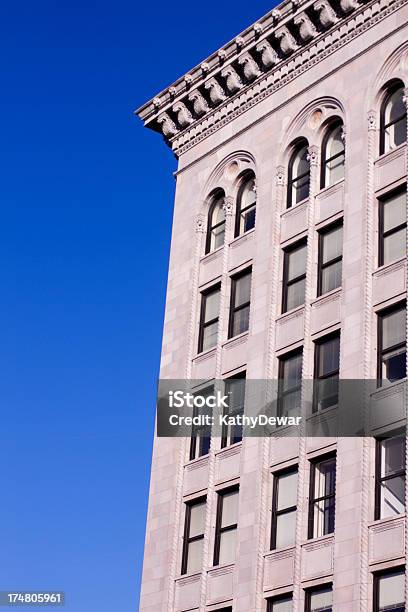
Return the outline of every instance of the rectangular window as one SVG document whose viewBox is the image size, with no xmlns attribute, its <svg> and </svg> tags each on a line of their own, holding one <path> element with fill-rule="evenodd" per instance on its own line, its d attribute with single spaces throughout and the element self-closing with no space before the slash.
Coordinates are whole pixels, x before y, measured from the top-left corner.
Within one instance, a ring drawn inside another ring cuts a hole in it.
<svg viewBox="0 0 408 612">
<path fill-rule="evenodd" d="M 292 612 L 293 607 L 292 600 L 292 594 L 286 594 L 288 595 L 279 596 L 268 600 L 267 608 L 267 612 Z"/>
<path fill-rule="evenodd" d="M 402 191 L 395 191 L 379 200 L 379 211 L 380 219 L 379 218 L 380 231 L 379 265 L 384 265 L 406 256 L 406 228 L 407 224 L 406 215 L 406 189 Z"/>
<path fill-rule="evenodd" d="M 307 243 L 301 243 L 284 251 L 283 293 L 282 308 L 282 312 L 284 313 L 303 304 L 305 300 L 306 267 L 307 247 Z"/>
<path fill-rule="evenodd" d="M 217 344 L 219 316 L 220 300 L 220 283 L 201 293 L 201 307 L 199 333 L 198 352 L 200 353 L 213 347 Z"/>
<path fill-rule="evenodd" d="M 231 296 L 230 309 L 229 332 L 229 339 L 248 330 L 249 328 L 250 301 L 251 289 L 251 269 L 247 269 L 231 278 Z"/>
<path fill-rule="evenodd" d="M 189 574 L 201 571 L 202 563 L 202 557 L 204 538 L 206 506 L 206 498 L 201 498 L 186 504 L 184 538 L 181 574 Z"/>
<path fill-rule="evenodd" d="M 284 356 L 279 359 L 278 390 L 278 416 L 296 416 L 300 407 L 301 392 L 302 372 L 302 349 Z"/>
<path fill-rule="evenodd" d="M 339 375 L 340 339 L 340 332 L 332 335 L 327 336 L 315 343 L 315 365 L 314 380 L 313 407 L 313 413 L 338 405 Z"/>
<path fill-rule="evenodd" d="M 378 379 L 380 384 L 392 383 L 406 377 L 406 304 L 403 303 L 386 310 L 378 315 Z"/>
<path fill-rule="evenodd" d="M 313 588 L 306 591 L 305 608 L 306 612 L 332 612 L 333 598 L 331 585 L 325 585 L 325 586 Z"/>
<path fill-rule="evenodd" d="M 342 261 L 343 239 L 343 225 L 337 225 L 329 228 L 319 233 L 319 247 L 318 270 L 318 296 L 322 295 L 341 286 L 342 282 Z"/>
<path fill-rule="evenodd" d="M 329 534 L 334 532 L 335 520 L 335 491 L 336 469 L 336 460 L 335 456 L 326 456 L 325 458 L 314 462 L 311 465 L 309 512 L 309 538 L 314 538 Z"/>
<path fill-rule="evenodd" d="M 214 566 L 233 563 L 235 561 L 236 547 L 236 538 L 238 518 L 238 506 L 239 490 L 235 488 L 222 491 L 218 495 L 214 557 Z"/>
<path fill-rule="evenodd" d="M 272 511 L 271 550 L 294 545 L 295 541 L 296 516 L 297 504 L 297 491 L 298 471 L 296 467 L 289 470 L 276 474 L 274 477 Z"/>
<path fill-rule="evenodd" d="M 204 424 L 202 425 L 193 425 L 192 430 L 192 434 L 190 444 L 190 452 L 189 459 L 193 460 L 209 453 L 211 442 L 211 426 Z M 193 412 L 193 417 L 204 415 L 211 415 L 211 411 L 208 407 L 204 406 L 202 408 L 194 407 Z M 214 387 L 211 386 L 196 394 L 204 398 L 214 393 Z"/>
<path fill-rule="evenodd" d="M 246 376 L 245 371 L 234 377 L 229 378 L 225 382 L 225 395 L 228 395 L 228 409 L 224 407 L 224 415 L 233 416 L 233 417 L 244 414 L 245 400 Z M 237 423 L 233 425 L 223 425 L 221 444 L 221 448 L 224 448 L 233 444 L 240 442 L 242 438 L 243 427 Z"/>
<path fill-rule="evenodd" d="M 383 612 L 387 611 L 398 612 L 405 612 L 405 568 L 399 568 L 379 573 L 374 575 L 374 587 L 373 608 L 374 612 Z"/>
<path fill-rule="evenodd" d="M 405 513 L 405 480 L 406 440 L 404 436 L 397 436 L 383 440 L 377 440 L 376 457 L 376 504 L 375 519 L 380 519 L 399 515 Z"/>
</svg>

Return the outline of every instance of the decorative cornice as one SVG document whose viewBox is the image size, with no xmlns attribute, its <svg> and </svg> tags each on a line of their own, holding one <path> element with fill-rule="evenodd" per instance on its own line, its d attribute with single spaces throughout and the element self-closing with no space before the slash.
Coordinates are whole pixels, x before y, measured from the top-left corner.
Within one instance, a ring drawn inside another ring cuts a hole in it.
<svg viewBox="0 0 408 612">
<path fill-rule="evenodd" d="M 360 5 L 358 0 L 341 0 L 341 11 L 337 14 L 329 0 L 308 0 L 299 3 L 302 11 L 293 11 L 292 2 L 287 1 L 266 16 L 173 85 L 136 111 L 147 126 L 162 133 L 178 156 L 204 139 L 324 59 L 408 2 L 408 0 L 389 0 L 387 4 L 380 0 L 372 0 Z"/>
</svg>

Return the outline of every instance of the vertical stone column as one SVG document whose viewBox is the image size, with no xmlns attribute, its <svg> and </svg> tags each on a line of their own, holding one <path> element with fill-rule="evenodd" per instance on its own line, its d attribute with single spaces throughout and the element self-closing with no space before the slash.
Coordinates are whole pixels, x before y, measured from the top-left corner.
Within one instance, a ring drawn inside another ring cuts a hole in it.
<svg viewBox="0 0 408 612">
<path fill-rule="evenodd" d="M 310 184 L 307 221 L 307 252 L 304 320 L 304 334 L 302 376 L 302 380 L 311 380 L 313 376 L 313 350 L 310 336 L 311 324 L 311 301 L 313 297 L 313 281 L 315 206 L 315 196 L 318 185 L 319 148 L 315 145 L 311 145 L 308 151 L 308 159 L 310 163 Z M 305 428 L 306 408 L 310 399 L 310 386 L 302 385 L 301 400 L 303 421 L 299 441 L 298 490 L 298 500 L 296 526 L 296 544 L 294 568 L 293 612 L 302 612 L 304 608 L 303 596 L 301 585 L 302 566 L 301 561 L 302 551 L 301 546 L 307 527 L 308 513 L 307 468 Z"/>
<path fill-rule="evenodd" d="M 365 233 L 365 247 L 366 257 L 364 285 L 364 336 L 363 359 L 363 371 L 364 379 L 372 379 L 372 276 L 374 256 L 373 248 L 374 224 L 373 196 L 374 192 L 374 163 L 377 139 L 377 124 L 375 111 L 371 110 L 368 114 L 367 119 L 368 134 L 366 188 L 365 217 L 366 224 Z M 368 530 L 370 499 L 368 483 L 370 482 L 370 456 L 371 440 L 366 436 L 362 439 L 361 456 L 361 524 L 360 549 L 361 553 L 360 564 L 360 611 L 364 612 L 368 611 L 369 594 L 368 590 L 369 566 L 369 545 Z M 369 414 L 370 392 L 367 388 L 364 395 L 364 421 L 365 429 L 368 430 L 369 424 Z"/>
<path fill-rule="evenodd" d="M 408 547 L 408 478 L 406 478 L 405 485 L 405 555 L 407 555 Z M 405 274 L 405 286 L 408 287 L 408 225 L 407 223 L 406 242 L 406 251 Z M 405 563 L 405 606 L 407 606 L 408 600 L 408 575 L 407 560 Z M 407 134 L 405 154 L 405 166 L 406 180 L 408 180 L 408 121 L 407 124 Z M 406 382 L 405 397 L 405 426 L 407 429 L 408 417 L 408 396 L 407 389 L 408 385 Z M 406 430 L 406 463 L 405 465 L 406 473 L 408 473 L 408 436 Z M 403 99 L 407 109 L 408 114 L 408 87 L 404 89 L 404 95 Z M 406 328 L 407 342 L 408 343 L 408 308 L 407 311 Z M 408 183 L 407 185 L 407 220 L 408 218 Z M 407 381 L 408 379 L 408 368 L 406 373 Z M 406 349 L 408 352 L 408 345 L 407 343 Z"/>
</svg>

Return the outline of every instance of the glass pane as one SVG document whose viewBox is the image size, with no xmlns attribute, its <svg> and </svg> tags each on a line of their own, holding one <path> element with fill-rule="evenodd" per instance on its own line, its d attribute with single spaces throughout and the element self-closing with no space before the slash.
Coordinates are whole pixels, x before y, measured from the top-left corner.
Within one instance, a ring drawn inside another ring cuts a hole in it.
<svg viewBox="0 0 408 612">
<path fill-rule="evenodd" d="M 305 300 L 305 278 L 295 282 L 287 287 L 286 311 L 288 311 L 299 306 L 304 304 Z"/>
<path fill-rule="evenodd" d="M 320 462 L 315 465 L 315 498 L 316 498 L 335 493 L 335 478 L 336 462 L 335 458 L 331 458 Z"/>
<path fill-rule="evenodd" d="M 383 241 L 383 263 L 384 265 L 392 262 L 405 256 L 406 254 L 406 228 L 401 228 L 401 229 L 385 237 Z"/>
<path fill-rule="evenodd" d="M 317 376 L 322 376 L 326 375 L 334 371 L 338 371 L 339 367 L 340 340 L 340 336 L 335 336 L 321 343 L 317 347 L 319 359 Z"/>
<path fill-rule="evenodd" d="M 381 483 L 381 518 L 391 517 L 396 515 L 403 514 L 405 510 L 405 476 L 396 476 L 398 477 L 391 478 Z"/>
<path fill-rule="evenodd" d="M 293 182 L 292 187 L 292 203 L 296 204 L 303 201 L 309 197 L 309 188 L 310 178 L 308 174 L 301 178 L 300 178 Z"/>
<path fill-rule="evenodd" d="M 405 343 L 406 333 L 406 310 L 405 307 L 386 314 L 382 316 L 382 346 L 383 350 L 401 343 Z"/>
<path fill-rule="evenodd" d="M 281 475 L 278 477 L 277 496 L 277 510 L 282 510 L 289 507 L 296 506 L 297 502 L 297 483 L 298 475 L 297 471 Z"/>
<path fill-rule="evenodd" d="M 382 378 L 384 381 L 393 382 L 405 378 L 406 374 L 406 352 L 405 348 L 401 348 L 401 349 L 393 351 L 384 356 L 382 360 Z"/>
<path fill-rule="evenodd" d="M 224 223 L 213 230 L 212 229 L 211 236 L 211 251 L 216 249 L 220 247 L 224 244 L 225 232 L 225 223 Z"/>
<path fill-rule="evenodd" d="M 189 538 L 204 534 L 206 503 L 205 501 L 201 503 L 195 504 L 190 506 L 190 523 Z"/>
<path fill-rule="evenodd" d="M 404 117 L 394 123 L 387 128 L 385 133 L 386 141 L 386 150 L 392 149 L 398 146 L 406 141 L 407 127 L 407 119 L 405 115 Z"/>
<path fill-rule="evenodd" d="M 235 411 L 244 407 L 245 401 L 245 394 L 246 378 L 236 378 L 227 380 L 225 384 L 225 391 L 229 398 L 228 402 L 229 408 L 229 412 Z"/>
<path fill-rule="evenodd" d="M 220 541 L 219 562 L 220 565 L 234 562 L 236 554 L 236 529 L 235 529 L 221 533 Z"/>
<path fill-rule="evenodd" d="M 206 294 L 204 298 L 205 300 L 205 305 L 204 322 L 207 322 L 215 318 L 218 318 L 219 314 L 220 296 L 220 291 L 218 288 L 216 291 Z"/>
<path fill-rule="evenodd" d="M 323 611 L 330 611 L 332 608 L 332 587 L 324 587 L 320 589 L 314 589 L 310 594 L 310 612 Z"/>
<path fill-rule="evenodd" d="M 320 380 L 314 380 L 314 401 L 313 410 L 314 412 L 332 407 L 338 405 L 339 376 L 338 374 L 334 375 L 334 376 Z"/>
<path fill-rule="evenodd" d="M 342 137 L 343 127 L 344 126 L 340 125 L 335 127 L 329 137 L 327 143 L 326 155 L 326 159 L 332 158 L 334 156 L 338 154 L 344 150 L 344 145 Z"/>
<path fill-rule="evenodd" d="M 343 227 L 341 226 L 323 234 L 322 235 L 322 249 L 323 247 L 322 260 L 323 264 L 324 264 L 342 255 L 343 235 Z"/>
<path fill-rule="evenodd" d="M 212 226 L 218 225 L 220 223 L 224 221 L 225 221 L 224 199 L 222 196 L 213 210 L 212 221 Z"/>
<path fill-rule="evenodd" d="M 282 360 L 282 367 L 283 385 L 282 387 L 284 391 L 298 385 L 301 379 L 302 373 L 302 353 L 299 353 L 283 359 Z"/>
<path fill-rule="evenodd" d="M 243 426 L 241 425 L 236 424 L 234 425 L 228 425 L 227 431 L 226 434 L 227 440 L 227 444 L 231 445 L 239 442 L 242 440 Z"/>
<path fill-rule="evenodd" d="M 279 398 L 278 411 L 280 416 L 298 416 L 301 400 L 301 392 L 300 388 L 290 392 L 286 392 L 283 396 Z"/>
<path fill-rule="evenodd" d="M 293 545 L 295 542 L 296 514 L 296 510 L 288 513 L 276 516 L 277 523 L 276 526 L 276 548 L 280 548 Z"/>
<path fill-rule="evenodd" d="M 389 127 L 385 127 L 385 151 L 392 149 L 406 141 L 406 136 L 407 132 L 406 125 L 406 108 L 403 99 L 403 88 L 401 87 L 390 96 L 385 109 L 384 118 L 384 124 Z"/>
<path fill-rule="evenodd" d="M 397 569 L 397 571 L 381 576 L 379 580 L 379 606 L 381 611 L 388 607 L 390 608 L 395 607 L 398 605 L 403 605 L 405 601 L 405 572 Z"/>
<path fill-rule="evenodd" d="M 283 597 L 271 602 L 271 611 L 274 612 L 292 612 L 292 597 L 290 596 L 286 596 L 288 597 Z"/>
<path fill-rule="evenodd" d="M 252 177 L 245 184 L 242 191 L 240 204 L 242 209 L 243 209 L 256 202 L 255 181 Z"/>
<path fill-rule="evenodd" d="M 333 498 L 328 499 L 315 502 L 314 507 L 314 524 L 313 537 L 318 537 L 329 534 L 334 532 L 335 507 Z"/>
<path fill-rule="evenodd" d="M 203 330 L 203 342 L 202 351 L 208 350 L 217 344 L 218 330 L 218 321 L 213 323 L 206 326 Z"/>
<path fill-rule="evenodd" d="M 226 493 L 222 495 L 223 500 L 222 505 L 222 512 L 221 527 L 229 526 L 238 523 L 238 499 L 239 495 L 238 490 L 230 493 Z"/>
<path fill-rule="evenodd" d="M 235 280 L 234 279 L 235 287 L 235 308 L 245 303 L 250 301 L 251 281 L 251 274 L 249 273 Z"/>
<path fill-rule="evenodd" d="M 186 573 L 193 573 L 201 571 L 202 566 L 202 562 L 203 544 L 204 540 L 200 539 L 189 543 L 188 548 L 188 552 Z"/>
<path fill-rule="evenodd" d="M 206 430 L 201 433 L 198 440 L 199 452 L 198 456 L 203 456 L 208 454 L 210 449 L 211 442 L 211 438 L 210 435 L 211 431 L 209 427 Z"/>
<path fill-rule="evenodd" d="M 400 436 L 397 437 L 381 441 L 380 445 L 381 451 L 380 450 L 381 462 L 381 477 L 388 476 L 400 470 L 405 469 L 405 437 Z"/>
<path fill-rule="evenodd" d="M 403 192 L 392 196 L 383 201 L 384 230 L 385 232 L 397 226 L 406 222 L 406 203 L 407 197 L 405 191 Z"/>
<path fill-rule="evenodd" d="M 232 335 L 234 336 L 244 332 L 249 329 L 249 317 L 250 309 L 249 305 L 234 313 Z"/>
<path fill-rule="evenodd" d="M 248 231 L 254 228 L 255 226 L 256 208 L 252 208 L 242 213 L 241 218 L 241 228 L 240 233 L 243 233 Z"/>
<path fill-rule="evenodd" d="M 321 289 L 321 293 L 323 294 L 335 289 L 342 285 L 342 262 L 341 260 L 333 264 L 328 265 L 327 267 L 322 270 Z"/>
<path fill-rule="evenodd" d="M 308 160 L 308 145 L 303 145 L 296 154 L 293 160 L 292 167 L 292 180 L 296 179 L 300 176 L 304 174 L 309 172 L 309 168 L 310 164 Z"/>
<path fill-rule="evenodd" d="M 329 186 L 339 181 L 344 178 L 344 173 L 345 155 L 343 154 L 330 161 L 326 165 L 326 186 Z"/>
<path fill-rule="evenodd" d="M 302 245 L 295 249 L 294 249 L 287 253 L 287 276 L 288 282 L 296 278 L 305 274 L 306 272 L 307 245 Z"/>
</svg>

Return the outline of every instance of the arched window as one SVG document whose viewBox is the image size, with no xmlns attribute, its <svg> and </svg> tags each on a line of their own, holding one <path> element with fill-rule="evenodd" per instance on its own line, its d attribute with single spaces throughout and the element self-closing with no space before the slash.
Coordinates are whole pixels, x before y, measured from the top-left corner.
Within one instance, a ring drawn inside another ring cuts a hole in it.
<svg viewBox="0 0 408 612">
<path fill-rule="evenodd" d="M 209 253 L 215 250 L 224 244 L 225 232 L 225 221 L 224 200 L 224 196 L 223 192 L 220 192 L 215 195 L 209 210 L 206 243 L 206 253 Z"/>
<path fill-rule="evenodd" d="M 380 149 L 381 154 L 388 152 L 406 141 L 407 131 L 407 116 L 406 105 L 403 99 L 404 95 L 403 83 L 399 82 L 389 89 L 383 103 L 381 114 Z"/>
<path fill-rule="evenodd" d="M 289 208 L 309 197 L 310 173 L 310 163 L 308 159 L 308 144 L 306 140 L 302 140 L 297 146 L 292 156 L 289 164 L 288 181 L 288 198 L 287 207 Z"/>
<path fill-rule="evenodd" d="M 256 208 L 256 204 L 255 177 L 252 175 L 244 178 L 238 193 L 236 218 L 235 227 L 235 235 L 236 237 L 254 228 L 255 224 Z"/>
<path fill-rule="evenodd" d="M 322 152 L 321 183 L 321 187 L 327 187 L 335 183 L 344 178 L 345 150 L 343 132 L 343 125 L 340 119 L 330 125 L 326 133 L 323 141 Z"/>
</svg>

